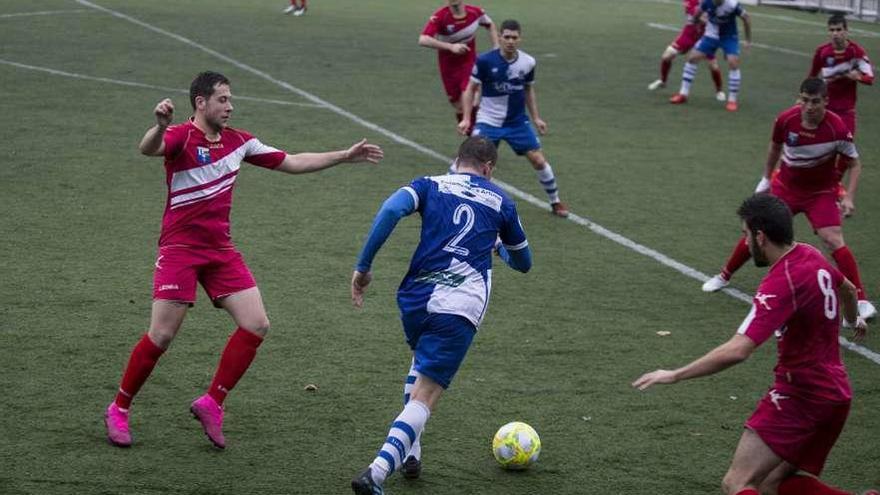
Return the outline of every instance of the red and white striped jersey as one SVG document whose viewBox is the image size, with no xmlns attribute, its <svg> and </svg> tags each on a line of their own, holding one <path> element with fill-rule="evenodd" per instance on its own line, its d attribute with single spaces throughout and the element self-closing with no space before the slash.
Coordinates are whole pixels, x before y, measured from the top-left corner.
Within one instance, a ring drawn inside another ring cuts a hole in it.
<svg viewBox="0 0 880 495">
<path fill-rule="evenodd" d="M 467 64 L 472 65 L 476 55 L 476 48 L 475 39 L 477 30 L 480 26 L 487 27 L 493 22 L 481 7 L 464 4 L 465 16 L 459 19 L 455 17 L 447 5 L 439 9 L 430 17 L 421 34 L 433 37 L 441 41 L 449 43 L 464 43 L 469 47 L 469 51 L 458 56 L 447 50 L 438 50 L 438 55 L 441 67 L 448 65 Z"/>
<path fill-rule="evenodd" d="M 843 156 L 850 159 L 859 157 L 851 134 L 841 118 L 832 111 L 826 110 L 825 116 L 816 129 L 808 129 L 802 126 L 801 108 L 798 104 L 779 114 L 774 125 L 772 139 L 774 143 L 783 145 L 779 181 L 795 193 L 811 193 L 832 190 L 836 190 L 839 177 L 835 167 L 838 156 Z"/>
<path fill-rule="evenodd" d="M 815 51 L 810 72 L 810 77 L 820 77 L 826 80 L 828 86 L 829 108 L 835 111 L 844 112 L 855 109 L 857 97 L 857 82 L 848 78 L 843 77 L 835 78 L 856 69 L 863 74 L 861 83 L 872 85 L 874 78 L 873 68 L 867 54 L 863 48 L 855 42 L 849 41 L 844 51 L 836 52 L 831 42 L 820 46 Z"/>
<path fill-rule="evenodd" d="M 229 217 L 232 203 L 234 185 L 242 161 L 266 168 L 276 168 L 282 163 L 286 155 L 284 151 L 265 145 L 246 131 L 229 128 L 223 129 L 217 142 L 208 141 L 204 133 L 191 121 L 169 127 L 164 134 L 166 179 L 168 193 L 159 242 L 159 246 L 178 245 L 197 247 L 222 248 L 232 246 Z"/>
</svg>

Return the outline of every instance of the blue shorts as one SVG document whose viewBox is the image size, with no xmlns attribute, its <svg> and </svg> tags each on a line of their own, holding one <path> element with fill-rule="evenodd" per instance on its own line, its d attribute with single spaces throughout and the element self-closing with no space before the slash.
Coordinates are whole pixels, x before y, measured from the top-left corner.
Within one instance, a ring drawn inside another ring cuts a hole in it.
<svg viewBox="0 0 880 495">
<path fill-rule="evenodd" d="M 697 50 L 709 56 L 713 56 L 720 47 L 724 52 L 726 56 L 737 56 L 740 54 L 738 36 L 726 37 L 720 39 L 703 36 L 699 41 L 696 47 Z"/>
<path fill-rule="evenodd" d="M 503 127 L 497 127 L 489 125 L 485 123 L 477 123 L 472 133 L 473 136 L 482 136 L 492 141 L 497 146 L 501 140 L 506 141 L 517 155 L 523 155 L 527 152 L 540 149 L 541 145 L 540 141 L 537 136 L 529 121 L 526 120 L 520 124 Z"/>
<path fill-rule="evenodd" d="M 403 314 L 401 316 L 407 342 L 414 353 L 414 367 L 416 371 L 432 379 L 446 389 L 450 384 L 458 370 L 476 333 L 476 327 L 467 319 L 459 315 L 436 313 L 416 312 Z"/>
</svg>

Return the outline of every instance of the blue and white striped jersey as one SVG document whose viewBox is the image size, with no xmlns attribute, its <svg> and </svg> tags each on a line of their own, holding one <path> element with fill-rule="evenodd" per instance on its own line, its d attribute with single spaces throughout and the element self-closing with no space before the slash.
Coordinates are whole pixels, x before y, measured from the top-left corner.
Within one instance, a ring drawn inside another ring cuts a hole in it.
<svg viewBox="0 0 880 495">
<path fill-rule="evenodd" d="M 700 9 L 708 15 L 708 22 L 706 26 L 704 36 L 716 39 L 734 37 L 738 37 L 737 17 L 741 17 L 745 11 L 737 0 L 724 0 L 718 7 L 713 0 L 701 0 Z"/>
<path fill-rule="evenodd" d="M 402 189 L 413 196 L 416 210 L 423 216 L 420 241 L 411 261 L 409 269 L 398 290 L 397 301 L 402 312 L 425 311 L 432 313 L 456 314 L 466 318 L 478 327 L 483 319 L 489 299 L 491 284 L 492 252 L 498 237 L 508 251 L 524 250 L 529 244 L 520 223 L 515 204 L 500 188 L 484 177 L 468 174 L 454 174 L 420 178 Z"/>
<path fill-rule="evenodd" d="M 526 86 L 534 82 L 536 62 L 534 58 L 519 49 L 516 59 L 509 63 L 502 55 L 499 48 L 479 55 L 473 68 L 471 80 L 481 84 L 481 100 L 476 122 L 483 123 L 496 127 L 503 127 L 528 123 L 525 100 L 526 96 Z"/>
</svg>

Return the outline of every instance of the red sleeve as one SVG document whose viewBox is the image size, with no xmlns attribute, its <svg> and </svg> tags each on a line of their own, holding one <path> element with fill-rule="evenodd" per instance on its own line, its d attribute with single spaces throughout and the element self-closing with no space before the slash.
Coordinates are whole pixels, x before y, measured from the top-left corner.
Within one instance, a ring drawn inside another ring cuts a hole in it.
<svg viewBox="0 0 880 495">
<path fill-rule="evenodd" d="M 769 276 L 761 283 L 756 294 L 753 299 L 752 307 L 749 313 L 742 323 L 737 332 L 748 337 L 759 346 L 784 325 L 794 312 L 797 307 L 787 281 L 782 274 L 775 276 Z"/>
<path fill-rule="evenodd" d="M 821 71 L 822 67 L 821 51 L 821 47 L 818 47 L 814 53 L 811 66 L 808 77 L 818 77 Z"/>
<path fill-rule="evenodd" d="M 785 139 L 785 127 L 786 113 L 778 115 L 774 123 L 772 134 L 772 141 L 777 144 L 783 144 Z"/>
<path fill-rule="evenodd" d="M 188 135 L 188 127 L 185 125 L 176 125 L 168 128 L 163 137 L 164 147 L 164 156 L 169 159 L 172 159 L 178 155 L 182 150 Z"/>
<path fill-rule="evenodd" d="M 435 13 L 427 22 L 424 27 L 421 34 L 433 37 L 439 33 L 440 29 L 439 24 L 440 20 L 439 16 Z"/>
</svg>

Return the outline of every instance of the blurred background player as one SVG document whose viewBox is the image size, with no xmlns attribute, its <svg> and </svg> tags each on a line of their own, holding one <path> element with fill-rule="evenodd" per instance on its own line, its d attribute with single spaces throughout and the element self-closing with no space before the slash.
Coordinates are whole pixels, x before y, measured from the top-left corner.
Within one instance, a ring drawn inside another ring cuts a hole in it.
<svg viewBox="0 0 880 495">
<path fill-rule="evenodd" d="M 783 201 L 769 194 L 757 194 L 744 201 L 738 211 L 747 243 L 757 266 L 770 266 L 755 295 L 750 311 L 732 338 L 693 362 L 675 370 L 657 370 L 641 376 L 631 385 L 643 391 L 655 384 L 671 384 L 716 373 L 746 360 L 762 343 L 775 337 L 778 351 L 773 385 L 746 422 L 730 467 L 722 481 L 723 491 L 729 495 L 844 495 L 848 493 L 824 484 L 819 478 L 827 458 L 846 422 L 852 397 L 852 393 L 846 369 L 841 359 L 838 339 L 841 315 L 854 326 L 854 340 L 863 340 L 868 325 L 857 313 L 856 288 L 811 245 L 794 242 L 791 212 Z"/>
<path fill-rule="evenodd" d="M 751 42 L 751 24 L 749 15 L 741 6 L 737 0 L 702 0 L 694 16 L 699 18 L 706 14 L 707 22 L 704 33 L 697 44 L 695 49 L 690 51 L 683 71 L 681 87 L 678 94 L 671 97 L 670 104 L 682 104 L 687 102 L 691 85 L 697 73 L 697 62 L 715 54 L 720 47 L 724 52 L 729 67 L 728 82 L 728 90 L 726 110 L 733 112 L 738 109 L 738 95 L 741 81 L 740 62 L 740 52 L 737 21 L 737 17 L 742 18 L 746 39 L 742 47 L 747 50 Z"/>
<path fill-rule="evenodd" d="M 678 36 L 666 49 L 661 57 L 660 72 L 660 78 L 649 84 L 648 89 L 652 91 L 665 87 L 673 61 L 678 54 L 687 54 L 702 36 L 705 29 L 704 19 L 695 17 L 700 0 L 683 0 L 683 5 L 686 21 Z M 714 53 L 707 56 L 709 69 L 716 89 L 716 100 L 725 102 L 726 96 L 722 90 L 723 84 L 721 73 Z"/>
<path fill-rule="evenodd" d="M 771 192 L 782 199 L 795 214 L 803 212 L 840 270 L 858 288 L 859 312 L 866 319 L 874 318 L 877 309 L 867 300 L 855 258 L 844 242 L 840 214 L 849 215 L 855 211 L 854 203 L 861 169 L 861 164 L 851 134 L 840 117 L 826 109 L 828 101 L 826 84 L 820 78 L 807 78 L 800 87 L 799 103 L 779 114 L 775 122 L 763 175 L 755 192 Z M 750 258 L 749 248 L 744 238 L 739 241 L 721 273 L 704 282 L 703 291 L 714 292 L 727 285 L 733 273 Z M 849 171 L 847 194 L 838 205 L 838 177 L 836 164 L 838 160 L 846 160 Z M 778 162 L 781 170 L 776 180 L 769 180 Z"/>
<path fill-rule="evenodd" d="M 529 120 L 529 113 L 540 134 L 546 133 L 547 125 L 539 116 L 534 85 L 536 62 L 534 58 L 519 49 L 521 38 L 521 26 L 516 20 L 505 20 L 501 26 L 501 47 L 482 54 L 477 58 L 469 84 L 462 97 L 464 115 L 458 126 L 459 132 L 464 135 L 468 134 L 474 119 L 471 103 L 481 94 L 481 104 L 476 114 L 476 123 L 472 134 L 486 137 L 497 145 L 502 140 L 506 141 L 517 155 L 525 155 L 535 170 L 539 181 L 548 196 L 552 214 L 566 218 L 569 214 L 568 207 L 560 200 L 555 176 L 553 170 L 543 154 L 540 142 Z"/>
<path fill-rule="evenodd" d="M 301 16 L 305 14 L 307 10 L 307 0 L 290 0 L 290 5 L 283 9 L 283 14 L 291 14 L 291 13 L 295 16 Z"/>
<path fill-rule="evenodd" d="M 493 49 L 498 47 L 498 34 L 495 24 L 482 8 L 466 4 L 461 0 L 447 0 L 447 6 L 438 9 L 430 18 L 424 27 L 419 39 L 419 45 L 437 50 L 440 76 L 449 101 L 456 113 L 457 122 L 461 121 L 463 116 L 461 96 L 467 87 L 477 54 L 475 38 L 480 25 L 488 30 Z M 474 101 L 473 105 L 478 105 L 479 101 Z"/>
<path fill-rule="evenodd" d="M 149 329 L 132 350 L 115 399 L 105 410 L 108 441 L 117 446 L 130 447 L 129 411 L 132 400 L 149 377 L 159 358 L 168 348 L 181 326 L 188 309 L 196 302 L 197 285 L 201 284 L 216 307 L 225 309 L 237 325 L 221 355 L 217 370 L 206 393 L 192 402 L 190 411 L 201 423 L 209 440 L 218 448 L 226 447 L 223 432 L 223 402 L 250 365 L 270 326 L 260 292 L 250 271 L 231 239 L 229 220 L 235 183 L 242 161 L 258 166 L 294 174 L 313 172 L 345 162 L 376 162 L 382 158 L 382 148 L 362 141 L 345 150 L 291 155 L 262 143 L 248 132 L 227 126 L 233 109 L 229 79 L 218 73 L 202 72 L 191 83 L 190 94 L 193 117 L 182 124 L 171 126 L 174 106 L 170 99 L 161 100 L 154 109 L 157 124 L 146 131 L 138 148 L 146 156 L 164 157 L 168 193 L 155 265 L 152 312 Z"/>
<path fill-rule="evenodd" d="M 531 253 L 513 201 L 490 180 L 498 158 L 495 145 L 485 138 L 475 136 L 466 139 L 459 148 L 457 173 L 417 179 L 397 191 L 385 201 L 377 215 L 360 255 L 351 282 L 352 303 L 358 308 L 362 307 L 364 293 L 372 278 L 371 266 L 373 259 L 400 219 L 416 212 L 422 216 L 421 237 L 407 272 L 397 292 L 397 300 L 407 342 L 414 353 L 404 390 L 404 408 L 393 422 L 387 438 L 372 463 L 350 484 L 356 494 L 381 495 L 385 479 L 400 468 L 408 479 L 417 477 L 421 469 L 419 439 L 429 417 L 444 390 L 450 385 L 485 315 L 490 296 L 493 249 L 513 269 L 525 273 L 531 268 Z"/>
</svg>

